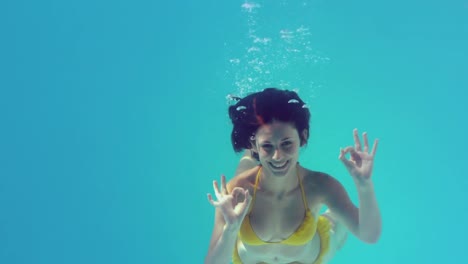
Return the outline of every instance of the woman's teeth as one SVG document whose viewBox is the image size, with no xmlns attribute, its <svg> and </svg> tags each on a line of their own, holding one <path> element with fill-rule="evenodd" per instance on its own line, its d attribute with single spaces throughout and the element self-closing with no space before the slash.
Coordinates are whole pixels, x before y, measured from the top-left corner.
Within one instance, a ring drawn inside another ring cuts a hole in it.
<svg viewBox="0 0 468 264">
<path fill-rule="evenodd" d="M 272 167 L 278 169 L 282 169 L 286 167 L 289 161 L 286 161 L 284 164 L 278 165 L 271 163 L 270 163 Z"/>
</svg>

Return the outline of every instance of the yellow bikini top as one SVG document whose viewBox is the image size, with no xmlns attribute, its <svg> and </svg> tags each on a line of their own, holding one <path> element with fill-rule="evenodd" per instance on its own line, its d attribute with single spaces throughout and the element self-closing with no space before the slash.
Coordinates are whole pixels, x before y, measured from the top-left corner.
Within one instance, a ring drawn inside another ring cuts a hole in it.
<svg viewBox="0 0 468 264">
<path fill-rule="evenodd" d="M 262 168 L 260 168 L 257 174 L 256 179 L 252 201 L 250 206 L 249 211 L 244 220 L 242 224 L 239 232 L 239 236 L 242 242 L 251 245 L 277 244 L 296 245 L 302 245 L 306 243 L 311 240 L 314 236 L 316 232 L 317 227 L 316 222 L 313 216 L 308 207 L 306 198 L 303 186 L 298 174 L 297 174 L 299 182 L 301 188 L 303 201 L 306 209 L 305 216 L 303 221 L 296 231 L 286 239 L 278 242 L 269 242 L 261 240 L 255 233 L 251 225 L 250 220 L 250 214 L 253 207 L 254 201 L 255 203 L 256 192 Z"/>
</svg>

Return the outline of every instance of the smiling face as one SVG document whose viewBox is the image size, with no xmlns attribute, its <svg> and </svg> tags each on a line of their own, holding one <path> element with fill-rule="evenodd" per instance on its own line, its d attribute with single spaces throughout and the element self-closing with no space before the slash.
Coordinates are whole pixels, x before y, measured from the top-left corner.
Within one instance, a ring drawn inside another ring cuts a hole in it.
<svg viewBox="0 0 468 264">
<path fill-rule="evenodd" d="M 301 144 L 301 138 L 296 128 L 292 124 L 279 121 L 274 121 L 273 123 L 260 126 L 255 135 L 254 148 L 258 153 L 260 161 L 265 172 L 274 176 L 286 176 L 297 163 L 299 156 L 299 151 Z M 308 131 L 304 131 L 302 136 L 306 139 L 305 134 Z"/>
</svg>

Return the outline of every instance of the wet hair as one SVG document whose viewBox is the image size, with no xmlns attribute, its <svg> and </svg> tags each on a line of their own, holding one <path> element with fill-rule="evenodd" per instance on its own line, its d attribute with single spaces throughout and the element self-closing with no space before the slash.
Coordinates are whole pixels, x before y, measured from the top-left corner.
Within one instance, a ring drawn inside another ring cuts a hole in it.
<svg viewBox="0 0 468 264">
<path fill-rule="evenodd" d="M 309 130 L 310 112 L 306 105 L 300 98 L 296 92 L 287 90 L 282 90 L 275 88 L 267 88 L 260 92 L 253 93 L 243 98 L 233 97 L 233 99 L 238 101 L 236 104 L 229 107 L 228 112 L 233 125 L 231 136 L 232 145 L 235 152 L 239 152 L 245 149 L 251 149 L 251 137 L 255 135 L 260 126 L 266 124 L 270 124 L 274 121 L 280 121 L 292 124 L 297 130 L 301 139 L 301 145 L 307 142 L 307 138 L 302 138 L 301 132 L 305 129 Z"/>
</svg>

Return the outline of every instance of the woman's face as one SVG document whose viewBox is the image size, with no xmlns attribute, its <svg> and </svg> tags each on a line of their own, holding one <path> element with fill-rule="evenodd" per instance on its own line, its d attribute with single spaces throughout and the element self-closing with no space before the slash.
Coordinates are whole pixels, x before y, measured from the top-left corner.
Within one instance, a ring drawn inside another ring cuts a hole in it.
<svg viewBox="0 0 468 264">
<path fill-rule="evenodd" d="M 272 122 L 274 123 L 262 125 L 257 131 L 255 135 L 255 148 L 258 152 L 259 158 L 264 170 L 267 170 L 271 175 L 278 176 L 285 176 L 296 164 L 298 160 L 300 145 L 300 139 L 298 131 L 292 124 L 279 121 Z"/>
</svg>

